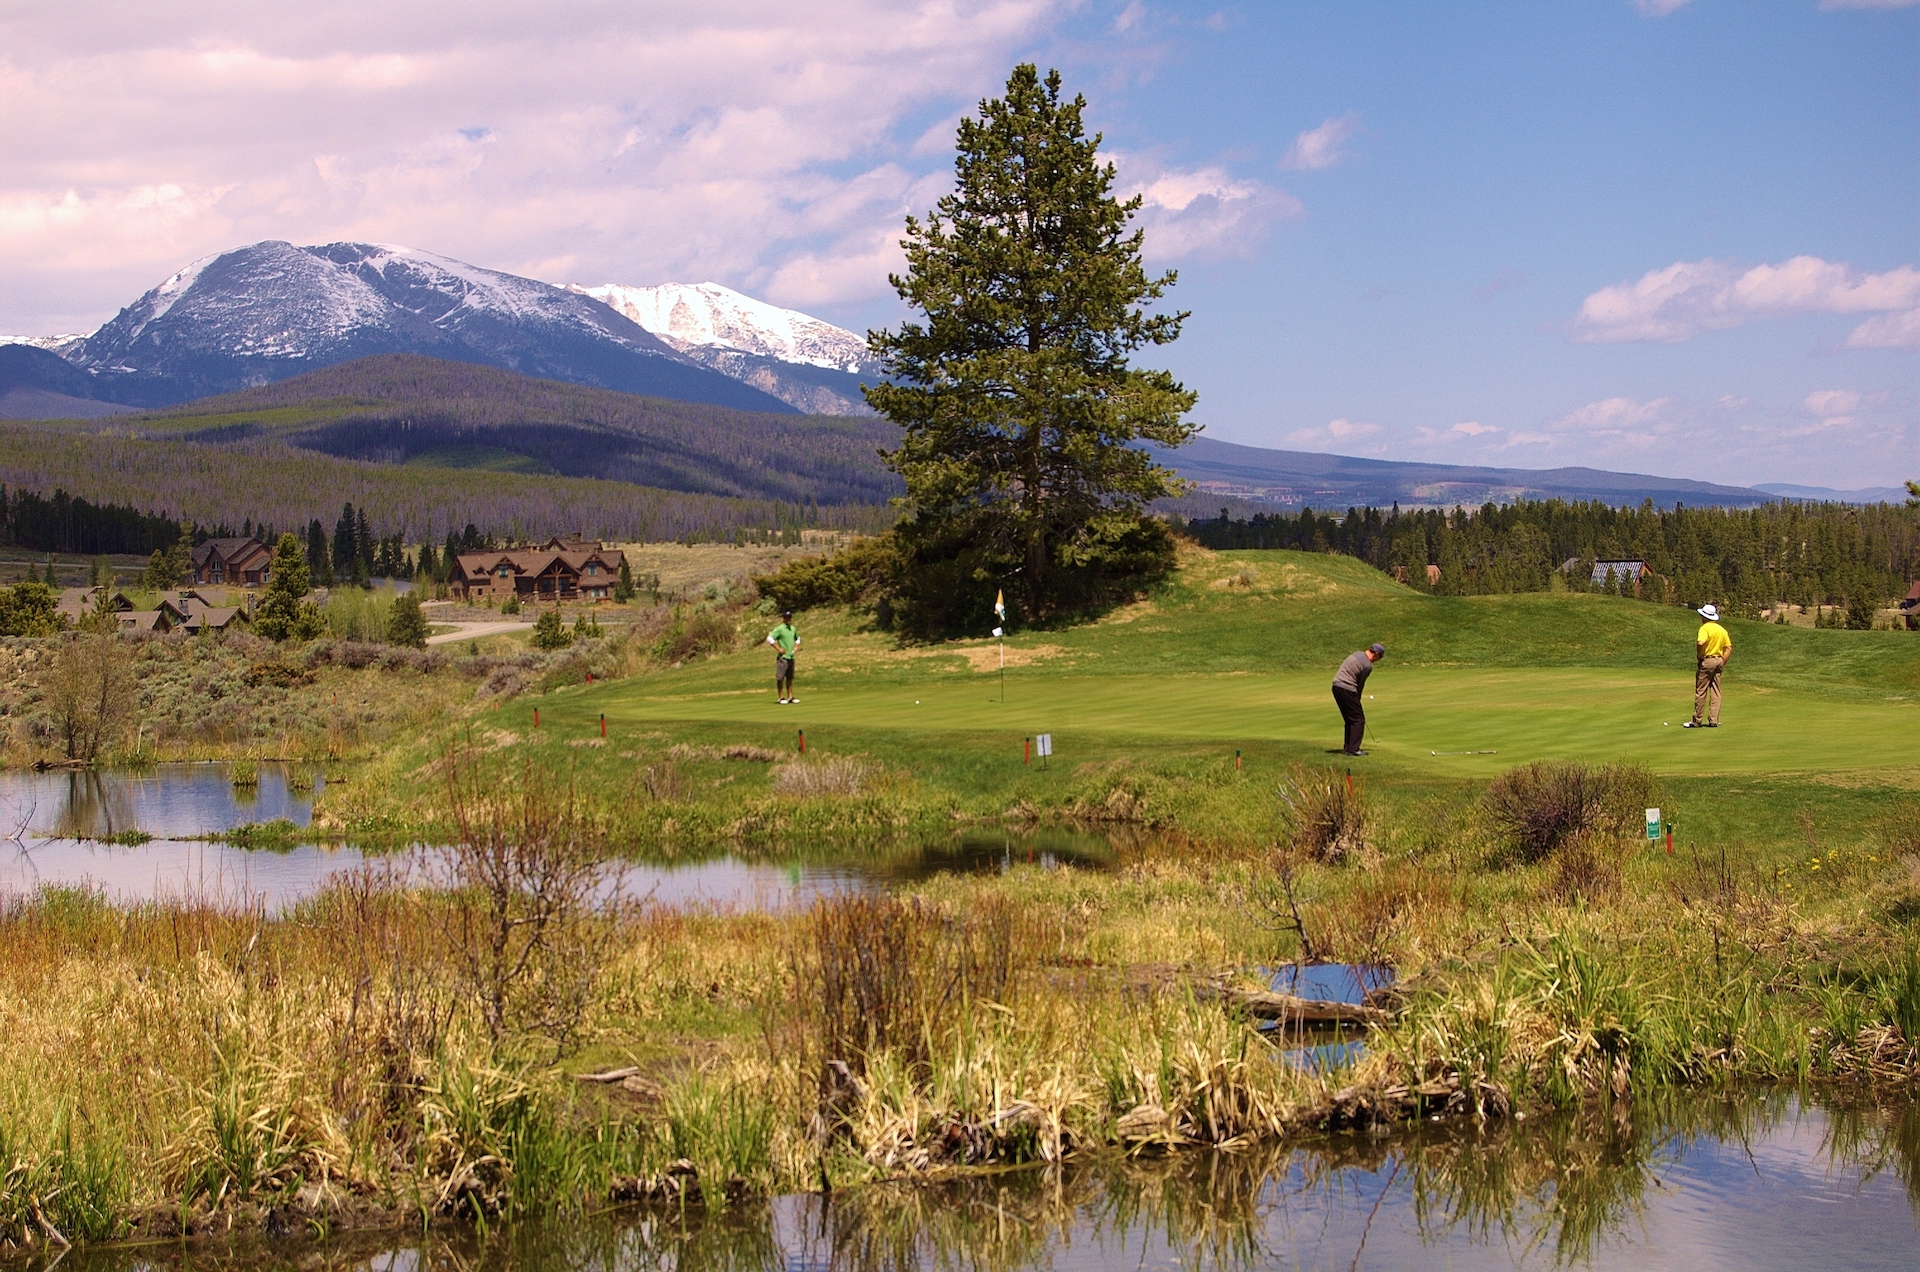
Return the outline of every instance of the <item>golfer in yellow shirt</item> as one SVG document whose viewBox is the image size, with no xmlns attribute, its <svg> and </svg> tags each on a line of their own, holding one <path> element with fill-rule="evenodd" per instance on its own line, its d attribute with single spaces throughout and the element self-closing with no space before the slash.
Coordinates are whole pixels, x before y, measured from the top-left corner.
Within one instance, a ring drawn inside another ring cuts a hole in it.
<svg viewBox="0 0 1920 1272">
<path fill-rule="evenodd" d="M 1693 717 L 1683 727 L 1718 727 L 1722 701 L 1721 676 L 1733 645 L 1727 630 L 1718 623 L 1719 615 L 1715 606 L 1709 602 L 1698 610 L 1703 620 L 1696 637 L 1696 654 L 1697 666 Z M 1707 718 L 1703 726 L 1702 718 L 1703 711 Z"/>
</svg>

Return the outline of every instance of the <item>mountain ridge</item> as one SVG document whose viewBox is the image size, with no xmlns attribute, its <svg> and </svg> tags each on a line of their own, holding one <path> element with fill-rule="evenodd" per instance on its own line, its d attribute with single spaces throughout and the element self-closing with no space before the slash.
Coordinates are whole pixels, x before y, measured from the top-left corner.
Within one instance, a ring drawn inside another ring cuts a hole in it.
<svg viewBox="0 0 1920 1272">
<path fill-rule="evenodd" d="M 714 282 L 694 284 L 670 283 L 646 288 L 612 283 L 589 287 L 569 283 L 569 289 L 602 301 L 690 359 L 759 388 L 810 414 L 874 415 L 860 391 L 861 382 L 878 379 L 881 366 L 867 355 L 865 338 L 807 314 L 774 306 Z"/>
<path fill-rule="evenodd" d="M 171 275 L 62 354 L 89 377 L 92 397 L 150 408 L 273 382 L 313 369 L 376 354 L 411 353 L 505 369 L 608 389 L 782 414 L 795 408 L 741 381 L 698 364 L 599 301 L 555 285 L 487 269 L 412 248 L 349 242 L 305 246 L 272 239 L 204 257 Z"/>
<path fill-rule="evenodd" d="M 1183 503 L 1211 495 L 1282 507 L 1446 506 L 1512 502 L 1518 499 L 1598 499 L 1619 503 L 1678 501 L 1746 508 L 1781 498 L 1756 488 L 1579 467 L 1537 470 L 1385 460 L 1245 446 L 1200 436 L 1176 452 L 1152 444 L 1146 449 L 1198 487 Z"/>
</svg>

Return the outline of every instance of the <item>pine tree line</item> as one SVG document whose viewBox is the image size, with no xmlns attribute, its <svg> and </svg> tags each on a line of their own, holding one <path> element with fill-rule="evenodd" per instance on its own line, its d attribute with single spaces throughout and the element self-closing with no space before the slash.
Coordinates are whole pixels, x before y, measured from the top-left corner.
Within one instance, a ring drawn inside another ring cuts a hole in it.
<svg viewBox="0 0 1920 1272">
<path fill-rule="evenodd" d="M 1604 503 L 1549 500 L 1485 506 L 1475 511 L 1349 509 L 1343 518 L 1312 511 L 1189 520 L 1186 532 L 1206 546 L 1216 548 L 1280 548 L 1341 553 L 1361 559 L 1423 591 L 1444 595 L 1500 594 L 1558 589 L 1611 591 L 1656 602 L 1695 605 L 1709 600 L 1738 615 L 1755 618 L 1778 601 L 1805 607 L 1838 606 L 1857 616 L 1904 594 L 1920 572 L 1920 506 L 1780 502 L 1752 509 L 1613 507 Z M 1596 584 L 1592 577 L 1596 561 L 1644 561 L 1651 573 L 1642 580 L 1609 572 Z"/>
</svg>

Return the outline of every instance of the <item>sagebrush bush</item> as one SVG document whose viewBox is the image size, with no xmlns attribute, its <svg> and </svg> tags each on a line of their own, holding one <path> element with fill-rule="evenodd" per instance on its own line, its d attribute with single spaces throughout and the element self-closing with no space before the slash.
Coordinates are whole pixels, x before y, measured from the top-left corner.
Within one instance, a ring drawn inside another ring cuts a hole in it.
<svg viewBox="0 0 1920 1272">
<path fill-rule="evenodd" d="M 730 619 L 712 610 L 698 609 L 677 616 L 655 643 L 655 657 L 664 662 L 677 664 L 699 656 L 730 651 L 734 646 L 736 635 L 735 625 Z"/>
<path fill-rule="evenodd" d="M 1540 862 L 1577 836 L 1596 835 L 1617 840 L 1644 823 L 1644 808 L 1658 803 L 1658 786 L 1650 771 L 1638 765 L 1591 765 L 1567 761 L 1538 761 L 1509 770 L 1492 783 L 1480 802 L 1484 815 L 1507 849 L 1529 863 Z"/>
<path fill-rule="evenodd" d="M 801 797 L 850 796 L 861 794 L 880 769 L 873 761 L 859 756 L 835 756 L 811 759 L 795 758 L 773 768 L 770 777 L 771 788 L 777 793 Z"/>
</svg>

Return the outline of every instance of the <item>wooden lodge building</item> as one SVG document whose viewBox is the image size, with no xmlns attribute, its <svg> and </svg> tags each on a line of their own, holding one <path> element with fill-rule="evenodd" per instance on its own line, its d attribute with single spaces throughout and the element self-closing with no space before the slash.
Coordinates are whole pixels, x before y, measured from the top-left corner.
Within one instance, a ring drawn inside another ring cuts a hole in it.
<svg viewBox="0 0 1920 1272">
<path fill-rule="evenodd" d="M 516 596 L 523 602 L 601 601 L 610 599 L 625 555 L 602 544 L 575 536 L 551 539 L 537 547 L 459 554 L 448 572 L 448 587 L 453 598 L 476 603 Z"/>
<path fill-rule="evenodd" d="M 250 537 L 209 539 L 194 548 L 191 555 L 193 582 L 197 585 L 220 585 L 247 588 L 264 587 L 271 578 L 272 550 L 256 538 Z"/>
</svg>

